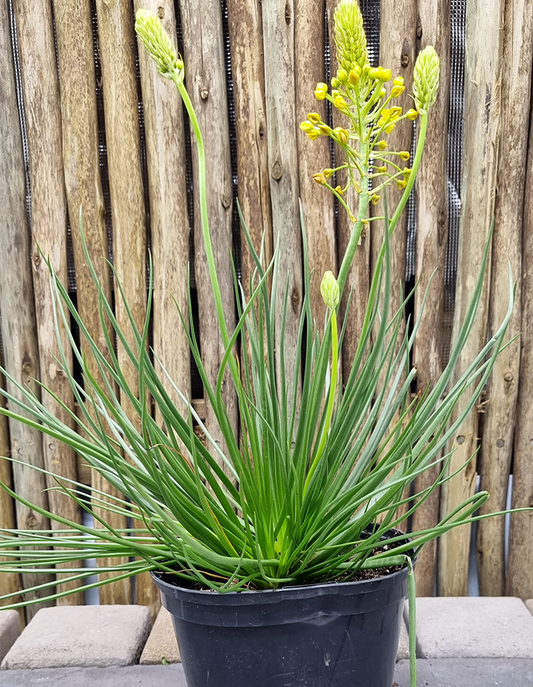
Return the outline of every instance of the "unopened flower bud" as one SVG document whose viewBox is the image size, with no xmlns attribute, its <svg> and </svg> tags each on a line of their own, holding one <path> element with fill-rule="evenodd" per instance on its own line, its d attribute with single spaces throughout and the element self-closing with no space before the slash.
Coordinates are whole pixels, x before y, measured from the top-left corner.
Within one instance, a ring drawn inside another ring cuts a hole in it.
<svg viewBox="0 0 533 687">
<path fill-rule="evenodd" d="M 323 170 L 323 173 L 326 179 L 331 177 L 334 173 L 334 170 L 330 168 L 327 168 Z"/>
<path fill-rule="evenodd" d="M 388 147 L 388 143 L 386 141 L 382 140 L 381 140 L 377 143 L 376 147 L 380 150 L 384 150 Z"/>
<path fill-rule="evenodd" d="M 334 132 L 336 136 L 339 143 L 344 146 L 348 144 L 349 142 L 349 133 L 347 130 L 340 127 L 334 128 Z"/>
<path fill-rule="evenodd" d="M 321 172 L 319 173 L 313 174 L 313 178 L 316 183 L 320 185 L 325 185 L 326 183 L 326 179 L 323 173 Z"/>
<path fill-rule="evenodd" d="M 403 180 L 397 179 L 396 182 L 398 189 L 403 190 L 407 186 L 407 182 L 404 178 Z"/>
<path fill-rule="evenodd" d="M 341 195 L 343 194 L 343 190 L 341 186 L 339 185 L 335 188 L 335 192 L 339 195 Z"/>
<path fill-rule="evenodd" d="M 403 86 L 394 86 L 391 90 L 391 96 L 394 98 L 398 97 L 405 91 L 405 87 Z"/>
<path fill-rule="evenodd" d="M 375 205 L 379 202 L 380 198 L 380 196 L 376 194 L 373 194 L 370 199 L 372 204 Z"/>
<path fill-rule="evenodd" d="M 314 128 L 310 121 L 305 121 L 300 124 L 300 129 L 307 133 L 313 130 Z"/>
<path fill-rule="evenodd" d="M 341 85 L 341 83 L 338 78 L 334 77 L 333 77 L 331 81 L 331 84 L 334 89 L 336 89 L 340 87 Z"/>
<path fill-rule="evenodd" d="M 335 39 L 337 50 L 337 58 L 341 67 L 348 72 L 352 69 L 354 63 L 358 65 L 362 68 L 367 61 L 367 49 L 366 38 L 363 25 L 363 18 L 358 4 L 356 0 L 341 0 L 335 11 L 334 20 L 334 25 Z"/>
<path fill-rule="evenodd" d="M 400 153 L 399 151 L 399 156 L 402 160 L 406 161 L 410 159 L 410 153 L 406 151 L 401 151 Z"/>
<path fill-rule="evenodd" d="M 323 123 L 322 123 L 318 125 L 318 129 L 320 134 L 325 136 L 329 136 L 331 130 L 329 126 Z"/>
<path fill-rule="evenodd" d="M 379 70 L 379 77 L 378 75 L 379 80 L 383 82 L 383 83 L 388 82 L 391 78 L 392 77 L 391 70 L 380 67 Z"/>
<path fill-rule="evenodd" d="M 387 171 L 387 169 L 386 165 L 382 165 L 384 166 L 379 166 L 374 168 L 374 172 L 380 174 L 388 172 Z"/>
<path fill-rule="evenodd" d="M 318 130 L 313 128 L 313 130 L 309 131 L 308 134 L 307 134 L 310 140 L 316 140 L 319 136 L 320 135 Z"/>
<path fill-rule="evenodd" d="M 311 123 L 316 125 L 321 123 L 321 118 L 319 114 L 315 113 L 308 113 L 307 118 Z"/>
<path fill-rule="evenodd" d="M 370 79 L 375 80 L 379 79 L 380 73 L 380 68 L 378 67 L 376 68 L 370 68 L 369 73 L 369 75 L 368 73 Z"/>
<path fill-rule="evenodd" d="M 347 104 L 345 100 L 342 96 L 341 96 L 340 95 L 335 98 L 334 103 L 333 103 L 336 108 L 340 110 L 346 110 L 347 108 Z"/>
<path fill-rule="evenodd" d="M 171 40 L 165 31 L 158 16 L 154 13 L 147 10 L 141 9 L 136 12 L 135 30 L 139 38 L 147 51 L 155 63 L 160 74 L 166 78 L 170 78 L 172 74 L 178 73 L 183 71 L 183 62 L 177 55 Z"/>
<path fill-rule="evenodd" d="M 337 72 L 337 78 L 340 83 L 344 83 L 347 81 L 348 77 L 347 71 L 341 68 Z"/>
<path fill-rule="evenodd" d="M 326 306 L 332 310 L 336 308 L 340 299 L 340 292 L 338 282 L 331 271 L 326 271 L 321 282 L 320 288 L 322 297 Z"/>
<path fill-rule="evenodd" d="M 420 52 L 415 64 L 413 78 L 413 94 L 417 111 L 421 114 L 425 114 L 429 109 L 436 99 L 439 86 L 440 60 L 435 50 L 432 46 L 428 46 Z"/>
<path fill-rule="evenodd" d="M 407 111 L 406 116 L 409 120 L 414 121 L 418 116 L 418 111 L 414 109 L 411 108 L 411 109 Z"/>
<path fill-rule="evenodd" d="M 357 64 L 355 68 L 350 70 L 348 77 L 350 84 L 355 85 L 358 83 L 361 71 Z"/>
<path fill-rule="evenodd" d="M 325 99 L 327 92 L 328 88 L 327 84 L 320 82 L 318 82 L 316 88 L 314 92 L 315 97 L 317 100 L 321 100 Z"/>
</svg>

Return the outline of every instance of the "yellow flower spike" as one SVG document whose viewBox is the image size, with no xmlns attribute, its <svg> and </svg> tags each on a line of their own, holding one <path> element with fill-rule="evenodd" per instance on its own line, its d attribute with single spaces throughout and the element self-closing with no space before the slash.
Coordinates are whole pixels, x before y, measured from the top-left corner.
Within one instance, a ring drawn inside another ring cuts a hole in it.
<svg viewBox="0 0 533 687">
<path fill-rule="evenodd" d="M 414 121 L 418 116 L 418 111 L 414 109 L 411 109 L 407 111 L 406 116 L 409 120 Z"/>
<path fill-rule="evenodd" d="M 334 129 L 334 133 L 339 143 L 344 146 L 348 144 L 349 142 L 349 133 L 347 130 L 340 127 L 338 127 Z"/>
<path fill-rule="evenodd" d="M 147 10 L 141 9 L 136 12 L 135 29 L 138 37 L 145 47 L 147 51 L 154 61 L 160 74 L 164 77 L 171 78 L 171 75 L 177 72 L 183 72 L 183 62 L 177 55 L 171 40 L 165 31 L 158 16 L 154 13 Z"/>
<path fill-rule="evenodd" d="M 406 161 L 410 159 L 410 153 L 406 151 L 400 151 L 399 154 L 400 159 Z"/>
<path fill-rule="evenodd" d="M 323 170 L 324 177 L 327 178 L 325 179 L 332 177 L 334 173 L 334 170 L 330 168 L 327 168 Z"/>
<path fill-rule="evenodd" d="M 346 110 L 347 108 L 347 104 L 345 100 L 342 96 L 338 95 L 334 100 L 333 103 L 336 108 L 340 110 Z"/>
<path fill-rule="evenodd" d="M 332 310 L 336 308 L 339 303 L 340 297 L 340 292 L 338 282 L 331 271 L 326 271 L 321 282 L 320 288 L 322 297 L 326 306 Z"/>
<path fill-rule="evenodd" d="M 390 69 L 385 69 L 380 67 L 379 70 L 379 80 L 383 82 L 384 83 L 388 82 L 392 77 L 392 74 Z"/>
<path fill-rule="evenodd" d="M 343 193 L 343 191 L 340 185 L 335 188 L 335 192 L 339 195 L 342 195 Z"/>
<path fill-rule="evenodd" d="M 321 100 L 325 99 L 327 93 L 328 87 L 326 83 L 320 82 L 318 82 L 316 88 L 314 92 L 315 97 L 317 100 Z"/>
<path fill-rule="evenodd" d="M 374 80 L 378 80 L 380 77 L 380 73 L 381 67 L 376 67 L 378 68 L 370 68 L 368 75 L 370 79 Z"/>
<path fill-rule="evenodd" d="M 313 178 L 316 183 L 320 185 L 324 185 L 326 184 L 326 180 L 325 175 L 321 172 L 319 173 L 313 174 Z"/>
<path fill-rule="evenodd" d="M 376 147 L 380 150 L 384 150 L 388 147 L 388 143 L 386 141 L 382 140 L 381 140 L 377 143 Z"/>
<path fill-rule="evenodd" d="M 319 114 L 315 113 L 309 113 L 307 116 L 308 121 L 315 125 L 317 125 L 321 123 L 321 118 Z"/>
<path fill-rule="evenodd" d="M 308 121 L 305 121 L 300 124 L 300 129 L 307 133 L 308 133 L 314 129 L 313 125 Z"/>
<path fill-rule="evenodd" d="M 340 66 L 348 72 L 353 68 L 355 62 L 362 69 L 368 60 L 367 51 L 367 46 L 363 23 L 363 18 L 358 4 L 356 0 L 341 0 L 335 11 L 334 18 L 334 25 L 335 41 L 337 49 L 337 58 Z"/>
<path fill-rule="evenodd" d="M 351 69 L 348 76 L 349 83 L 352 85 L 356 85 L 358 83 L 360 76 L 360 68 L 356 65 L 356 69 Z"/>
<path fill-rule="evenodd" d="M 419 53 L 415 64 L 413 78 L 413 93 L 415 101 L 416 110 L 421 114 L 426 114 L 429 109 L 436 99 L 439 86 L 440 64 L 439 58 L 433 46 L 428 46 Z"/>
<path fill-rule="evenodd" d="M 370 199 L 372 204 L 375 205 L 379 202 L 380 198 L 380 196 L 376 194 L 373 194 Z"/>
<path fill-rule="evenodd" d="M 391 97 L 395 98 L 400 96 L 405 90 L 405 86 L 394 86 L 391 90 Z"/>
<path fill-rule="evenodd" d="M 348 79 L 348 75 L 347 71 L 341 68 L 337 72 L 337 78 L 340 83 L 345 83 Z"/>
<path fill-rule="evenodd" d="M 319 133 L 318 130 L 313 128 L 313 130 L 309 131 L 308 134 L 307 134 L 310 140 L 315 140 L 319 137 Z"/>
</svg>

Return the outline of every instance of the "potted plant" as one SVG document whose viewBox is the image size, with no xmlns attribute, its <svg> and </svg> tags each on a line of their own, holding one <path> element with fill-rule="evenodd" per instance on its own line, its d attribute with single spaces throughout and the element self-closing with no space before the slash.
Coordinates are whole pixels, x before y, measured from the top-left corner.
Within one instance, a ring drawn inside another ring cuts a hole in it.
<svg viewBox="0 0 533 687">
<path fill-rule="evenodd" d="M 361 13 L 356 0 L 341 0 L 334 15 L 339 69 L 330 88 L 318 83 L 315 98 L 326 99 L 345 116 L 346 126 L 332 129 L 312 112 L 301 127 L 311 140 L 328 135 L 345 155 L 342 167 L 357 193 L 358 208 L 349 208 L 342 188 L 331 185 L 335 169 L 319 171 L 314 180 L 334 193 L 353 223 L 352 235 L 337 277 L 326 271 L 320 288 L 328 313 L 323 327 L 315 323 L 309 288 L 310 274 L 304 246 L 305 292 L 301 314 L 294 378 L 287 378 L 283 362 L 289 351 L 276 351 L 275 326 L 280 328 L 283 342 L 284 311 L 276 311 L 276 292 L 285 290 L 275 256 L 267 266 L 243 224 L 243 232 L 255 264 L 248 297 L 235 279 L 239 320 L 230 331 L 224 315 L 207 216 L 204 143 L 184 82 L 184 66 L 155 14 L 139 10 L 135 30 L 164 77 L 173 80 L 189 113 L 198 157 L 202 230 L 213 295 L 225 351 L 216 384 L 209 383 L 189 314 L 180 313 L 207 398 L 227 446 L 223 452 L 192 406 L 147 346 L 152 286 L 143 331 L 129 317 L 136 346 L 130 347 L 98 282 L 87 250 L 86 256 L 99 292 L 99 308 L 109 350 L 99 351 L 59 278 L 50 270 L 58 328 L 75 320 L 90 356 L 84 356 L 71 335 L 70 342 L 81 369 L 82 380 L 74 377 L 65 360 L 63 368 L 82 412 L 76 421 L 81 433 L 53 417 L 30 389 L 20 387 L 24 402 L 3 391 L 9 406 L 0 412 L 68 444 L 125 497 L 108 497 L 98 505 L 125 514 L 142 525 L 118 533 L 100 518 L 94 530 L 34 506 L 2 484 L 4 491 L 66 528 L 60 531 L 2 532 L 0 546 L 14 559 L 0 562 L 0 571 L 44 571 L 64 562 L 97 557 L 130 557 L 130 562 L 105 569 L 115 575 L 98 581 L 99 585 L 150 570 L 174 619 L 189 687 L 259 685 L 391 687 L 404 598 L 409 588 L 411 623 L 415 618 L 413 563 L 421 546 L 452 528 L 469 523 L 489 494 L 478 492 L 431 529 L 405 534 L 395 528 L 450 476 L 448 442 L 476 402 L 501 348 L 513 305 L 512 280 L 507 316 L 461 377 L 453 382 L 454 369 L 473 324 L 480 298 L 489 245 L 468 311 L 446 367 L 432 388 L 410 397 L 416 372 L 408 364 L 422 312 L 409 333 L 400 335 L 403 304 L 390 313 L 390 238 L 414 184 L 422 154 L 430 110 L 438 89 L 439 59 L 431 46 L 420 53 L 414 70 L 414 107 L 405 113 L 393 104 L 405 85 L 387 69 L 369 67 Z M 373 277 L 358 347 L 347 377 L 341 379 L 339 364 L 345 323 L 339 323 L 339 304 L 361 233 L 369 220 L 369 205 L 383 196 L 391 183 L 404 190 L 398 206 L 385 215 L 384 238 Z M 408 152 L 388 150 L 387 134 L 404 120 L 418 120 L 417 146 L 410 168 Z M 113 348 L 115 335 L 139 373 L 139 396 L 128 387 Z M 231 382 L 239 399 L 240 437 L 229 424 L 220 389 Z M 406 490 L 418 476 L 437 465 L 442 469 L 432 486 L 405 499 Z M 86 509 L 78 483 L 56 477 L 58 488 Z M 28 590 L 50 599 L 65 595 L 50 582 Z M 136 422 L 122 408 L 115 388 L 135 412 Z M 149 398 L 157 405 L 162 426 L 149 414 Z M 460 398 L 468 400 L 458 418 L 450 419 Z M 70 580 L 82 579 L 88 572 L 83 568 L 70 570 Z M 117 279 L 116 296 L 128 307 Z M 172 400 L 168 388 L 182 400 L 179 409 Z M 414 666 L 414 630 L 410 636 Z"/>
</svg>

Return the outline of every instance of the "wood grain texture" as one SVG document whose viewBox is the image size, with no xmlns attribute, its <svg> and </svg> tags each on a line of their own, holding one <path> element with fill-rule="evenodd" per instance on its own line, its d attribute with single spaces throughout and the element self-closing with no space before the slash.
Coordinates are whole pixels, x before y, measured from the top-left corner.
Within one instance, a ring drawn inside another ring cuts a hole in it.
<svg viewBox="0 0 533 687">
<path fill-rule="evenodd" d="M 462 210 L 460 228 L 453 344 L 469 303 L 480 269 L 482 257 L 494 210 L 498 151 L 500 140 L 500 64 L 502 45 L 503 2 L 496 2 L 488 9 L 486 3 L 475 0 L 468 3 L 466 19 L 465 104 Z M 462 527 L 443 536 L 439 544 L 438 595 L 466 595 L 468 582 L 468 559 L 470 528 Z M 487 274 L 474 327 L 456 367 L 455 380 L 459 377 L 485 343 L 488 313 L 488 288 L 491 274 Z M 476 463 L 474 459 L 462 472 L 444 485 L 441 491 L 441 516 L 445 515 L 474 493 L 476 478 Z M 459 429 L 448 450 L 455 450 L 450 466 L 451 473 L 464 464 L 476 450 L 478 442 L 478 414 L 475 408 Z M 461 412 L 466 401 L 460 401 L 451 421 Z"/>
<path fill-rule="evenodd" d="M 322 136 L 315 141 L 310 141 L 305 133 L 298 129 L 297 142 L 299 178 L 299 192 L 304 214 L 309 256 L 309 265 L 311 272 L 311 300 L 313 307 L 313 315 L 319 330 L 323 328 L 327 310 L 320 292 L 320 284 L 325 271 L 330 270 L 337 275 L 337 249 L 335 231 L 334 198 L 330 191 L 316 184 L 311 176 L 316 173 L 331 167 L 330 146 L 330 138 Z M 309 112 L 319 113 L 322 121 L 327 122 L 326 101 L 317 101 L 313 92 L 318 82 L 325 82 L 325 68 L 323 56 L 325 51 L 324 30 L 324 0 L 295 0 L 295 73 L 296 95 L 296 126 L 306 119 Z"/>
<path fill-rule="evenodd" d="M 272 255 L 272 216 L 270 198 L 270 181 L 269 177 L 265 89 L 265 82 L 261 8 L 260 4 L 246 0 L 228 0 L 228 21 L 231 53 L 237 148 L 238 197 L 244 219 L 254 245 L 258 252 L 264 240 L 264 263 L 269 265 Z M 249 281 L 255 266 L 246 245 L 245 238 L 241 235 L 242 259 L 242 282 L 245 293 L 249 293 Z"/>
<path fill-rule="evenodd" d="M 29 385 L 36 394 L 40 393 L 34 380 L 39 378 L 39 360 L 30 258 L 30 239 L 26 220 L 24 163 L 15 85 L 7 3 L 0 6 L 0 72 L 3 76 L 0 80 L 0 203 L 3 219 L 0 225 L 0 311 L 2 315 L 2 336 L 5 368 L 13 380 L 6 379 L 6 390 L 16 398 L 22 400 L 22 395 L 15 385 Z M 26 464 L 13 464 L 13 489 L 30 502 L 42 508 L 49 507 L 44 476 L 30 467 L 44 468 L 41 433 L 16 421 L 9 421 L 10 449 L 9 454 Z M 16 523 L 18 528 L 30 530 L 49 529 L 49 520 L 16 501 Z M 28 573 L 23 576 L 23 584 L 27 587 L 52 580 L 51 576 Z M 27 608 L 27 619 L 32 617 L 43 604 L 37 604 Z M 12 409 L 23 414 L 24 410 L 13 403 Z M 45 596 L 42 591 L 35 594 L 33 598 Z"/>
<path fill-rule="evenodd" d="M 342 356 L 342 365 L 343 377 L 347 379 L 354 359 L 364 319 L 370 284 L 370 262 L 371 230 L 363 229 L 360 245 L 357 248 L 347 280 L 341 304 L 341 315 L 343 319 L 348 315 L 343 343 Z M 337 250 L 338 263 L 340 266 L 351 236 L 353 226 L 343 208 L 339 208 L 339 212 L 337 220 L 337 237 L 338 241 Z M 334 12 L 337 5 L 337 0 L 326 0 L 332 77 L 336 74 L 338 67 L 334 34 Z M 354 213 L 358 203 L 358 196 L 354 189 L 350 188 L 345 195 L 345 200 Z M 333 127 L 345 125 L 344 117 L 333 107 Z M 347 181 L 347 175 L 341 170 L 337 175 L 338 184 L 345 188 Z M 336 167 L 343 163 L 341 155 L 336 147 Z M 347 313 L 347 305 L 350 292 L 353 293 L 349 313 Z"/>
<path fill-rule="evenodd" d="M 5 416 L 0 415 L 0 481 L 11 489 L 13 488 L 12 465 L 5 457 L 9 457 L 11 449 L 10 445 L 8 421 Z M 7 529 L 15 529 L 16 525 L 15 502 L 3 489 L 0 489 L 0 528 Z M 22 589 L 22 580 L 18 574 L 4 572 L 0 574 L 0 596 L 17 592 Z M 10 598 L 0 602 L 0 606 L 20 602 L 21 596 L 14 596 Z M 5 378 L 0 374 L 0 386 L 5 389 Z M 0 407 L 5 408 L 5 398 L 0 394 Z M 21 619 L 24 619 L 24 610 L 20 610 Z"/>
<path fill-rule="evenodd" d="M 522 229 L 525 183 L 524 165 L 527 159 L 527 132 L 529 124 L 531 91 L 531 69 L 533 53 L 533 27 L 531 21 L 533 2 L 526 0 L 516 0 L 505 5 L 504 46 L 501 72 L 502 76 L 501 140 L 499 153 L 491 275 L 489 319 L 490 330 L 495 331 L 505 316 L 508 307 L 509 291 L 509 266 L 517 285 L 516 302 L 506 338 L 507 342 L 521 332 L 521 294 L 520 283 L 522 252 Z M 489 492 L 492 496 L 482 509 L 482 513 L 501 511 L 506 507 L 508 483 L 513 451 L 513 441 L 520 371 L 520 341 L 515 341 L 498 358 L 487 387 L 483 432 L 481 437 L 483 461 L 481 475 L 481 488 Z M 477 550 L 480 594 L 484 596 L 502 596 L 505 592 L 505 519 L 500 517 L 481 521 L 478 526 Z"/>
<path fill-rule="evenodd" d="M 73 395 L 67 378 L 58 362 L 61 358 L 54 322 L 53 303 L 49 280 L 49 269 L 41 254 L 47 258 L 63 284 L 67 284 L 67 215 L 61 144 L 61 121 L 51 4 L 43 0 L 31 1 L 23 0 L 15 5 L 28 143 L 31 152 L 30 159 L 32 233 L 34 241 L 32 249 L 33 284 L 39 348 L 40 380 L 68 408 L 73 409 Z M 62 443 L 43 436 L 44 465 L 48 470 L 71 480 L 78 479 L 74 451 Z M 81 522 L 79 507 L 74 501 L 56 490 L 50 490 L 48 496 L 51 511 L 75 522 Z M 70 415 L 50 394 L 42 393 L 42 399 L 47 409 L 68 426 L 74 426 Z M 65 352 L 68 368 L 72 370 L 72 357 L 66 331 L 61 332 L 62 347 Z M 58 600 L 58 604 L 84 604 L 83 594 L 73 594 Z M 59 587 L 59 591 L 80 586 L 82 581 Z M 47 478 L 47 487 L 55 487 L 57 483 L 51 478 Z M 79 562 L 74 562 L 63 567 L 79 567 Z M 52 521 L 52 528 L 64 528 Z"/>
<path fill-rule="evenodd" d="M 283 313 L 285 291 L 288 295 L 288 302 L 285 334 L 283 342 L 285 349 L 285 372 L 287 381 L 294 379 L 294 353 L 296 346 L 303 291 L 301 240 L 301 231 L 298 201 L 299 189 L 297 159 L 297 126 L 295 104 L 295 56 L 294 52 L 295 8 L 293 0 L 273 0 L 262 4 L 263 38 L 265 65 L 265 87 L 267 108 L 268 150 L 273 220 L 274 246 L 279 240 L 279 284 L 276 296 L 276 306 L 279 322 Z M 280 329 L 276 333 L 276 349 L 281 350 Z"/>
<path fill-rule="evenodd" d="M 449 6 L 446 0 L 418 1 L 418 20 L 417 34 L 419 51 L 428 45 L 433 45 L 439 55 L 441 67 L 439 93 L 431 111 L 425 150 L 416 184 L 416 208 L 417 212 L 416 245 L 416 267 L 415 278 L 420 282 L 415 293 L 414 316 L 418 316 L 422 307 L 422 302 L 430 280 L 435 270 L 425 306 L 423 318 L 417 335 L 413 352 L 413 364 L 417 369 L 417 388 L 423 391 L 432 387 L 442 372 L 442 330 L 444 299 L 444 275 L 448 228 L 447 172 L 446 168 L 449 85 Z M 418 555 L 416 576 L 417 580 L 417 595 L 422 596 L 433 596 L 435 591 L 436 561 L 436 542 L 428 542 Z M 425 529 L 437 524 L 439 516 L 439 491 L 437 488 L 413 516 L 412 531 Z M 437 466 L 418 478 L 415 484 L 415 494 L 433 484 L 440 471 Z"/>
<path fill-rule="evenodd" d="M 187 336 L 180 320 L 177 306 L 186 314 L 188 306 L 188 276 L 190 228 L 187 215 L 187 199 L 186 195 L 183 105 L 174 84 L 162 78 L 144 49 L 139 44 L 139 59 L 144 117 L 150 213 L 151 247 L 153 262 L 153 349 L 174 382 L 186 397 L 190 397 L 190 357 Z M 135 9 L 145 8 L 158 13 L 165 29 L 170 36 L 176 37 L 176 21 L 173 1 L 136 0 Z M 160 602 L 158 596 L 148 598 L 148 588 L 144 587 L 141 598 L 136 592 L 137 602 L 144 598 L 153 614 Z M 174 390 L 166 383 L 168 393 L 178 407 L 183 405 Z M 163 372 L 160 376 L 164 383 L 166 378 Z M 156 408 L 156 418 L 162 422 Z M 155 585 L 150 581 L 151 586 L 155 591 Z"/>
<path fill-rule="evenodd" d="M 221 8 L 218 0 L 188 0 L 181 5 L 184 46 L 185 76 L 188 90 L 197 115 L 205 146 L 207 162 L 208 212 L 211 236 L 228 330 L 232 332 L 235 325 L 235 306 L 232 270 L 232 218 L 233 198 L 223 38 Z M 197 158 L 193 142 L 193 171 L 195 191 L 194 202 L 194 246 L 196 281 L 198 296 L 202 358 L 211 384 L 215 384 L 224 351 L 224 347 L 217 319 L 205 254 L 200 222 Z M 227 374 L 222 393 L 229 420 L 237 437 L 238 412 L 235 392 Z M 209 406 L 207 412 L 207 427 L 224 452 L 223 438 Z"/>
<path fill-rule="evenodd" d="M 131 0 L 96 0 L 98 23 L 99 50 L 102 73 L 107 154 L 113 235 L 113 260 L 115 269 L 131 314 L 140 332 L 143 328 L 146 315 L 146 217 L 142 176 L 137 87 L 135 66 L 136 54 Z M 135 592 L 137 603 L 148 606 L 154 619 L 160 606 L 160 596 L 148 573 L 136 577 Z M 138 371 L 120 342 L 117 347 L 118 360 L 126 382 L 135 396 L 139 396 Z M 135 339 L 124 302 L 115 289 L 115 315 L 130 347 L 136 349 Z M 135 426 L 140 430 L 140 419 L 122 393 L 120 401 Z M 127 527 L 126 518 L 113 513 L 113 527 Z"/>
<path fill-rule="evenodd" d="M 101 285 L 107 298 L 111 297 L 110 275 L 105 259 L 107 255 L 107 238 L 104 220 L 104 204 L 99 170 L 98 147 L 98 132 L 95 87 L 95 73 L 91 24 L 90 5 L 82 0 L 75 0 L 71 2 L 58 2 L 54 4 L 60 79 L 60 96 L 61 100 L 63 157 L 69 216 L 72 229 L 79 313 L 92 337 L 102 351 L 107 351 L 97 308 L 98 299 L 97 292 L 85 259 L 78 224 L 80 207 L 83 213 L 83 224 L 86 243 Z M 100 603 L 129 603 L 131 599 L 131 587 L 129 579 L 115 584 L 103 586 L 100 591 Z M 111 492 L 111 487 L 95 472 L 93 478 L 93 488 Z M 90 353 L 82 342 L 82 350 L 87 354 L 90 365 Z M 108 519 L 113 523 L 113 514 L 101 513 Z"/>
</svg>

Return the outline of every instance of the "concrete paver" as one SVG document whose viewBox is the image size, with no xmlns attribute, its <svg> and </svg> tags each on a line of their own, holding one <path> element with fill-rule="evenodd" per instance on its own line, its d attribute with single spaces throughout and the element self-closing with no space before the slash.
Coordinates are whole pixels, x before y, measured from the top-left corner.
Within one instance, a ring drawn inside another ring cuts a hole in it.
<svg viewBox="0 0 533 687">
<path fill-rule="evenodd" d="M 533 687 L 533 659 L 495 659 L 417 659 L 417 687 Z M 401 661 L 396 664 L 396 669 L 393 687 L 409 687 L 409 661 Z"/>
<path fill-rule="evenodd" d="M 533 616 L 533 599 L 530 599 L 525 601 L 526 606 Z"/>
<path fill-rule="evenodd" d="M 95 668 L 71 668 L 20 670 L 3 671 L 0 675 L 0 684 L 4 687 L 148 687 L 187 687 L 181 664 L 172 665 Z"/>
<path fill-rule="evenodd" d="M 409 636 L 406 623 L 402 620 L 400 634 L 399 645 L 397 655 L 397 661 L 403 659 L 409 659 Z"/>
<path fill-rule="evenodd" d="M 179 649 L 175 635 L 171 614 L 163 607 L 161 607 L 145 646 L 141 655 L 140 663 L 144 665 L 155 665 L 165 663 L 176 663 L 181 661 Z"/>
<path fill-rule="evenodd" d="M 417 600 L 417 652 L 420 657 L 425 658 L 533 658 L 533 617 L 520 599 L 511 597 L 425 597 Z"/>
<path fill-rule="evenodd" d="M 137 663 L 151 627 L 148 607 L 129 605 L 104 606 L 63 606 L 40 609 L 7 654 L 1 665 L 2 669 L 81 667 L 101 667 L 114 665 L 123 666 Z M 0 682 L 3 686 L 5 677 L 1 676 Z"/>
<path fill-rule="evenodd" d="M 19 613 L 15 610 L 9 610 L 5 611 L 0 611 L 0 664 L 21 633 L 21 626 Z"/>
</svg>

